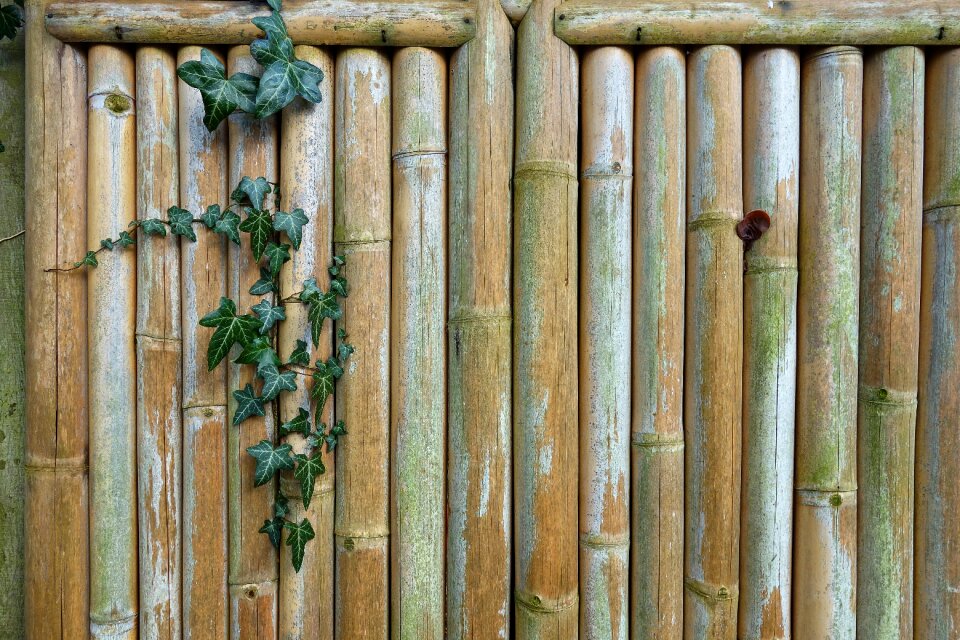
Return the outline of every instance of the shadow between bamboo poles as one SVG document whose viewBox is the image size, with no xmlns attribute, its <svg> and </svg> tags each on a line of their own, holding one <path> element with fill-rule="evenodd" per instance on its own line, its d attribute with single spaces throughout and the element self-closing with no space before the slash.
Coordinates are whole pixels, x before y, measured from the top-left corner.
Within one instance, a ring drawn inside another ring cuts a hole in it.
<svg viewBox="0 0 960 640">
<path fill-rule="evenodd" d="M 858 413 L 858 486 L 860 498 L 858 517 L 857 636 L 865 638 L 885 638 L 907 640 L 913 639 L 914 462 L 916 417 L 922 217 L 924 53 L 914 46 L 872 50 L 864 63 L 863 114 L 863 150 L 860 291 L 861 289 Z"/>
<path fill-rule="evenodd" d="M 742 473 L 739 637 L 745 640 L 791 637 L 791 564 L 792 556 L 795 406 L 796 384 L 797 244 L 799 195 L 800 79 L 798 52 L 784 48 L 758 48 L 747 53 L 744 66 L 744 211 L 763 209 L 771 215 L 771 227 L 746 254 L 746 272 L 744 276 L 743 466 Z"/>
<path fill-rule="evenodd" d="M 686 57 L 682 48 L 660 47 L 641 50 L 635 65 L 633 277 L 631 531 L 630 637 L 637 639 L 654 637 L 666 640 L 681 640 L 683 631 L 683 540 L 684 486 L 683 385 L 686 192 Z"/>
<path fill-rule="evenodd" d="M 960 601 L 955 594 L 960 585 L 960 547 L 954 522 L 960 507 L 960 487 L 956 480 L 960 473 L 955 453 L 960 447 L 960 432 L 956 428 L 956 416 L 960 414 L 960 352 L 956 339 L 960 332 L 960 224 L 960 112 L 956 109 L 960 95 L 960 49 L 951 49 L 928 54 L 926 76 L 924 197 L 920 323 L 919 393 L 916 450 L 916 480 L 915 637 L 933 640 L 948 640 L 960 624 Z"/>
<path fill-rule="evenodd" d="M 623 48 L 603 47 L 585 52 L 580 69 L 582 122 L 580 180 L 580 235 L 581 255 L 579 317 L 579 363 L 580 481 L 579 492 L 580 638 L 628 640 L 629 630 L 631 327 L 631 236 L 633 160 L 633 53 Z"/>
<path fill-rule="evenodd" d="M 446 319 L 447 95 L 447 73 L 445 56 L 434 50 L 413 47 L 397 50 L 392 63 L 393 117 L 393 195 L 391 349 L 391 633 L 393 639 L 442 639 L 444 634 L 444 583 L 446 415 L 446 359 L 444 333 Z"/>
<path fill-rule="evenodd" d="M 87 250 L 87 94 L 86 55 L 46 34 L 41 21 L 47 3 L 33 1 L 26 3 L 25 52 L 26 97 L 25 132 L 25 220 L 24 257 L 25 317 L 25 406 L 24 625 L 28 640 L 84 639 L 89 635 L 89 548 L 87 458 L 88 431 L 87 388 L 87 279 L 80 271 L 68 273 L 44 272 L 48 268 L 72 263 Z"/>
<path fill-rule="evenodd" d="M 857 515 L 856 458 L 856 379 L 858 346 L 859 250 L 863 63 L 860 51 L 850 46 L 814 50 L 801 62 L 801 183 L 804 195 L 800 202 L 799 249 L 797 391 L 793 611 L 794 635 L 798 638 L 856 636 L 856 537 Z"/>
<path fill-rule="evenodd" d="M 90 626 L 93 638 L 136 638 L 138 634 L 137 607 L 137 559 L 136 364 L 134 344 L 136 309 L 136 257 L 133 251 L 119 251 L 102 254 L 99 268 L 88 271 L 88 396 L 90 427 L 90 546 L 91 580 Z M 88 173 L 87 191 L 88 205 L 87 246 L 99 247 L 99 241 L 125 228 L 136 209 L 136 143 L 134 93 L 134 56 L 112 45 L 96 45 L 89 49 L 88 102 L 88 166 L 96 169 Z"/>
<path fill-rule="evenodd" d="M 448 516 L 446 588 L 446 626 L 450 640 L 461 640 L 482 633 L 505 638 L 510 635 L 511 541 L 511 298 L 511 175 L 513 164 L 513 31 L 497 0 L 478 0 L 477 37 L 457 50 L 451 58 L 449 246 L 448 415 Z"/>
<path fill-rule="evenodd" d="M 578 77 L 576 52 L 553 35 L 552 15 L 558 0 L 535 0 L 520 26 L 518 36 L 516 150 L 514 209 L 514 294 L 515 326 L 513 351 L 514 381 L 514 426 L 515 634 L 519 640 L 576 637 L 578 624 L 577 497 L 578 470 L 577 379 L 577 167 Z"/>
<path fill-rule="evenodd" d="M 391 81 L 389 60 L 380 50 L 355 48 L 341 51 L 337 56 L 335 120 L 334 231 L 335 252 L 346 255 L 346 276 L 355 294 L 342 301 L 343 317 L 338 324 L 347 330 L 356 349 L 337 388 L 335 416 L 345 421 L 349 434 L 338 447 L 335 520 L 336 556 L 334 611 L 337 638 L 387 638 L 389 633 L 390 367 L 391 221 L 390 181 Z"/>
<path fill-rule="evenodd" d="M 334 77 L 333 58 L 328 51 L 310 46 L 298 46 L 295 50 L 297 57 L 317 66 L 325 76 L 320 85 L 323 99 L 315 105 L 299 99 L 282 111 L 280 150 L 280 187 L 282 210 L 303 209 L 310 222 L 304 226 L 300 249 L 291 253 L 291 260 L 282 267 L 280 275 L 280 299 L 301 291 L 304 280 L 315 277 L 320 284 L 327 281 L 327 268 L 332 260 L 333 210 L 333 133 Z M 282 546 L 280 566 L 279 623 L 280 637 L 307 640 L 333 640 L 333 601 L 334 556 L 333 552 L 334 454 L 323 451 L 325 473 L 317 479 L 309 508 L 304 510 L 300 483 L 291 472 L 284 472 L 280 481 L 282 491 L 289 500 L 289 519 L 298 522 L 307 517 L 316 532 L 316 539 L 307 546 L 300 572 L 293 569 L 289 546 Z M 284 360 L 295 350 L 297 339 L 311 345 L 311 329 L 305 304 L 285 304 L 286 321 L 280 324 L 279 351 Z M 312 383 L 308 377 L 298 376 L 296 392 L 283 394 L 280 399 L 280 418 L 284 423 L 296 417 L 300 408 L 310 411 Z M 325 361 L 334 354 L 333 322 L 325 322 L 320 339 L 320 347 L 313 351 L 315 361 Z M 309 446 L 301 433 L 292 433 L 285 438 L 296 453 L 311 455 Z M 328 426 L 334 423 L 333 401 L 330 397 L 324 407 L 318 407 L 321 422 Z"/>
<path fill-rule="evenodd" d="M 687 274 L 684 425 L 686 433 L 685 498 L 685 583 L 684 612 L 685 638 L 714 640 L 735 638 L 737 629 L 740 492 L 741 473 L 742 245 L 734 230 L 742 214 L 741 124 L 741 64 L 739 52 L 728 46 L 706 46 L 690 53 L 687 81 L 688 106 L 687 191 Z"/>
<path fill-rule="evenodd" d="M 256 488 L 253 483 L 256 460 L 245 450 L 264 439 L 275 440 L 276 428 L 273 411 L 268 409 L 264 417 L 249 417 L 241 425 L 228 427 L 228 457 L 229 595 L 230 601 L 229 638 L 276 639 L 278 626 L 277 615 L 278 554 L 266 535 L 257 531 L 272 514 L 277 481 Z M 236 186 L 244 175 L 254 179 L 261 176 L 272 182 L 278 182 L 278 123 L 276 117 L 256 121 L 248 114 L 238 112 L 229 116 L 229 185 Z M 228 246 L 228 296 L 237 303 L 238 310 L 247 310 L 260 300 L 248 292 L 249 286 L 259 278 L 259 266 L 246 242 L 239 248 L 231 242 Z M 253 367 L 233 364 L 232 357 L 227 369 L 228 416 L 233 416 L 237 408 L 232 392 L 256 381 Z M 246 45 L 229 49 L 227 61 L 228 73 L 244 72 L 259 75 L 261 69 L 249 54 Z"/>
<path fill-rule="evenodd" d="M 208 372 L 206 355 L 212 331 L 199 327 L 199 319 L 218 306 L 220 298 L 226 295 L 226 240 L 223 236 L 200 231 L 195 242 L 181 242 L 181 301 L 183 438 L 182 551 L 182 629 L 185 638 L 225 638 L 227 628 L 227 482 L 225 465 L 210 462 L 227 458 L 227 431 L 229 427 L 226 403 L 226 365 Z M 227 128 L 222 126 L 211 134 L 203 124 L 204 107 L 199 93 L 180 81 L 178 85 L 180 174 L 180 206 L 197 214 L 213 203 L 227 204 L 229 194 L 227 183 Z M 200 58 L 200 47 L 189 46 L 179 49 L 177 65 Z"/>
</svg>

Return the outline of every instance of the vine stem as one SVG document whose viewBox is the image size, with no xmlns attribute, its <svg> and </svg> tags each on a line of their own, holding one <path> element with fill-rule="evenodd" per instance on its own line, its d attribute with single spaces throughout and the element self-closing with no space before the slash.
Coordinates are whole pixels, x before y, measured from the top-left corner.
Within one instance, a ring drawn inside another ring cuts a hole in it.
<svg viewBox="0 0 960 640">
<path fill-rule="evenodd" d="M 0 239 L 0 243 L 6 242 L 10 240 L 12 240 L 25 234 L 25 230 L 22 230 L 10 236 Z"/>
</svg>

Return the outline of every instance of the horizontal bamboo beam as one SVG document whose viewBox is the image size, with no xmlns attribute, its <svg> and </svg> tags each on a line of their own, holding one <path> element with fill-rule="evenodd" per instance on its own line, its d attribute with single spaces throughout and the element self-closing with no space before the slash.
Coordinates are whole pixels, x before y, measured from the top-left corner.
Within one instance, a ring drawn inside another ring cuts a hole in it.
<svg viewBox="0 0 960 640">
<path fill-rule="evenodd" d="M 51 5 L 45 14 L 48 32 L 65 42 L 178 43 L 187 44 L 245 44 L 261 36 L 261 30 L 251 23 L 252 18 L 269 15 L 266 3 L 249 1 L 195 1 L 175 0 L 147 1 L 135 0 L 124 2 L 63 2 Z M 475 2 L 468 0 L 365 1 L 361 0 L 292 0 L 284 4 L 283 13 L 291 38 L 299 44 L 369 46 L 419 46 L 446 47 L 459 46 L 473 37 L 475 32 Z"/>
<path fill-rule="evenodd" d="M 570 45 L 687 44 L 841 44 L 875 45 L 924 44 L 944 45 L 960 43 L 960 3 L 951 1 L 911 0 L 895 3 L 879 3 L 874 0 L 849 0 L 845 2 L 830 0 L 806 0 L 799 2 L 784 0 L 699 1 L 678 3 L 673 0 L 574 0 L 564 3 L 555 13 L 555 33 Z"/>
</svg>

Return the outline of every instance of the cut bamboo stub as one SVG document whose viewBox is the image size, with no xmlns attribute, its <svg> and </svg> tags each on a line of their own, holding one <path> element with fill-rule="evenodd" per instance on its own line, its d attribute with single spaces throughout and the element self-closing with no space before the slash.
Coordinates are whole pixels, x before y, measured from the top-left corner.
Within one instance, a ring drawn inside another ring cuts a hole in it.
<svg viewBox="0 0 960 640">
<path fill-rule="evenodd" d="M 261 30 L 250 22 L 253 18 L 269 15 L 269 8 L 262 3 L 250 1 L 137 0 L 123 3 L 95 1 L 56 3 L 46 9 L 46 27 L 51 34 L 64 42 L 161 43 L 192 44 L 246 44 L 262 36 Z M 475 34 L 475 4 L 461 0 L 383 0 L 372 2 L 361 0 L 288 0 L 283 6 L 283 17 L 293 42 L 306 45 L 387 46 L 423 46 L 446 47 L 460 46 Z"/>
</svg>

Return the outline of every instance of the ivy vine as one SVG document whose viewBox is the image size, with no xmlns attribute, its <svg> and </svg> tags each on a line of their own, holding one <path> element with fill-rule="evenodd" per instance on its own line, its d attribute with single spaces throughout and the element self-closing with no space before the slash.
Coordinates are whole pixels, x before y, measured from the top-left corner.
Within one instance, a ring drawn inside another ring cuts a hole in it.
<svg viewBox="0 0 960 640">
<path fill-rule="evenodd" d="M 11 40 L 15 40 L 17 31 L 24 26 L 24 14 L 23 10 L 24 4 L 24 0 L 15 0 L 13 4 L 10 4 L 0 7 L 0 41 L 5 37 Z"/>
</svg>

